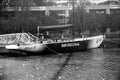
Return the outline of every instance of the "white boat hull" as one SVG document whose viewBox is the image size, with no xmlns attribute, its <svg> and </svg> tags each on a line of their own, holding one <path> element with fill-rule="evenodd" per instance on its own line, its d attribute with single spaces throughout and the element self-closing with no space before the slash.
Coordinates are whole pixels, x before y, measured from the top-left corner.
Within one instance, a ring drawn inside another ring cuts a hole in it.
<svg viewBox="0 0 120 80">
<path fill-rule="evenodd" d="M 104 35 L 100 35 L 98 36 L 83 38 L 78 38 L 68 41 L 55 42 L 47 43 L 43 43 L 27 44 L 21 44 L 17 45 L 19 44 L 11 45 L 7 45 L 5 48 L 9 50 L 13 50 L 26 52 L 31 53 L 29 52 L 34 53 L 47 53 L 49 52 L 60 53 L 75 52 L 84 50 L 89 49 L 98 48 L 100 46 L 104 39 Z"/>
<path fill-rule="evenodd" d="M 92 37 L 91 37 L 88 44 L 88 49 L 97 48 L 101 45 L 103 41 L 105 36 L 101 35 L 98 36 Z"/>
</svg>

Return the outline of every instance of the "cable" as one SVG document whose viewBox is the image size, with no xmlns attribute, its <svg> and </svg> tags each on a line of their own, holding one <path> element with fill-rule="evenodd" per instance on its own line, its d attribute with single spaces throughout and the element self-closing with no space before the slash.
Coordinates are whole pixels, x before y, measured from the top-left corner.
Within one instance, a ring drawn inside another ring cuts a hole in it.
<svg viewBox="0 0 120 80">
<path fill-rule="evenodd" d="M 57 54 L 63 54 L 61 53 L 56 51 L 50 48 L 45 45 L 43 46 L 45 47 L 51 51 Z"/>
</svg>

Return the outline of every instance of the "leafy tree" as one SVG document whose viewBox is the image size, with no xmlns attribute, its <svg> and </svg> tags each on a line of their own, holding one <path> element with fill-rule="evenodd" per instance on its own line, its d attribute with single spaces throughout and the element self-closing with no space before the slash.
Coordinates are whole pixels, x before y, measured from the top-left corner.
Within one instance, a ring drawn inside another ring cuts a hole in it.
<svg viewBox="0 0 120 80">
<path fill-rule="evenodd" d="M 44 26 L 55 25 L 59 24 L 56 18 L 51 16 L 46 16 L 42 17 L 42 25 Z"/>
<path fill-rule="evenodd" d="M 40 6 L 44 5 L 44 4 L 43 0 L 10 0 L 10 5 L 13 6 L 19 6 L 17 7 L 21 6 L 19 7 L 24 7 L 27 6 L 25 7 L 32 6 Z"/>
<path fill-rule="evenodd" d="M 84 31 L 88 29 L 89 30 L 91 31 L 89 32 L 103 32 L 104 33 L 108 27 L 109 29 L 110 27 L 111 31 L 116 31 L 120 30 L 120 14 L 119 13 L 105 14 L 98 14 L 95 12 L 88 13 L 90 14 L 84 12 L 84 10 L 83 10 L 79 8 L 78 10 L 77 8 L 73 14 L 74 14 L 74 27 L 75 31 L 79 32 L 80 34 L 84 28 Z M 69 23 L 72 23 L 73 17 L 73 16 L 72 14 L 69 20 Z"/>
<path fill-rule="evenodd" d="M 44 3 L 44 5 L 49 6 L 57 5 L 53 2 L 49 2 L 51 1 Z"/>
<path fill-rule="evenodd" d="M 33 0 L 33 2 L 34 2 L 36 6 L 41 6 L 45 5 L 45 4 L 44 0 Z"/>
<path fill-rule="evenodd" d="M 111 29 L 115 31 L 119 31 L 120 29 L 120 14 L 115 14 L 117 15 L 114 15 L 111 26 Z"/>
</svg>

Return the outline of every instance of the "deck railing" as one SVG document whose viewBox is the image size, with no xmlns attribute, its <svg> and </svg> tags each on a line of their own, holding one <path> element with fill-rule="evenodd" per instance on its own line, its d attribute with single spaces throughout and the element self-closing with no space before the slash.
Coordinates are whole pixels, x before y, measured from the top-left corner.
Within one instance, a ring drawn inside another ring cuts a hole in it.
<svg viewBox="0 0 120 80">
<path fill-rule="evenodd" d="M 14 33 L 12 34 L 6 34 L 0 35 L 0 44 L 11 44 L 24 43 L 32 43 L 38 40 L 39 39 L 35 36 L 29 33 Z"/>
</svg>

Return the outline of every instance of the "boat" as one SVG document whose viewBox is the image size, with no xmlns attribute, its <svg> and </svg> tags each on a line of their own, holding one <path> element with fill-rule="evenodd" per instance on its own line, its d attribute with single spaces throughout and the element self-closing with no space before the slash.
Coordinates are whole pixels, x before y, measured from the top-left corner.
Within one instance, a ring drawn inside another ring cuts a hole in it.
<svg viewBox="0 0 120 80">
<path fill-rule="evenodd" d="M 100 46 L 104 39 L 104 36 L 102 35 L 90 37 L 82 38 L 65 39 L 61 39 L 53 40 L 54 39 L 44 40 L 43 41 L 36 39 L 37 40 L 33 40 L 33 38 L 29 39 L 26 39 L 31 37 L 28 37 L 29 35 L 26 33 L 16 33 L 20 36 L 22 35 L 24 37 L 21 37 L 23 39 L 17 39 L 20 40 L 24 40 L 22 41 L 19 42 L 19 40 L 16 44 L 16 42 L 14 43 L 5 45 L 5 49 L 9 50 L 10 52 L 14 51 L 13 52 L 15 51 L 29 53 L 37 53 L 41 54 L 48 53 L 65 53 L 76 52 L 90 49 L 97 48 Z M 26 38 L 25 39 L 26 34 L 27 36 Z M 28 41 L 23 41 L 26 40 Z M 15 33 L 14 35 L 16 35 Z"/>
<path fill-rule="evenodd" d="M 12 34 L 5 35 L 5 36 L 14 38 L 12 41 L 11 39 L 6 41 L 8 43 L 6 44 L 5 42 L 5 49 L 11 52 L 18 51 L 18 52 L 33 53 L 40 53 L 38 54 L 44 53 L 42 54 L 47 53 L 68 53 L 81 51 L 91 49 L 98 48 L 102 43 L 105 37 L 106 36 L 102 34 L 100 35 L 88 37 L 74 37 L 66 38 L 52 39 L 53 38 L 45 39 L 44 41 L 43 36 L 42 34 L 42 38 L 39 38 L 29 33 L 16 33 Z M 59 25 L 49 26 L 45 26 L 41 27 L 44 30 L 54 30 L 65 29 L 70 27 L 74 25 L 67 24 L 65 25 Z M 37 30 L 39 33 L 39 30 L 40 27 L 38 27 Z M 39 34 L 38 32 L 38 36 Z M 4 40 L 3 38 L 2 40 Z"/>
</svg>

